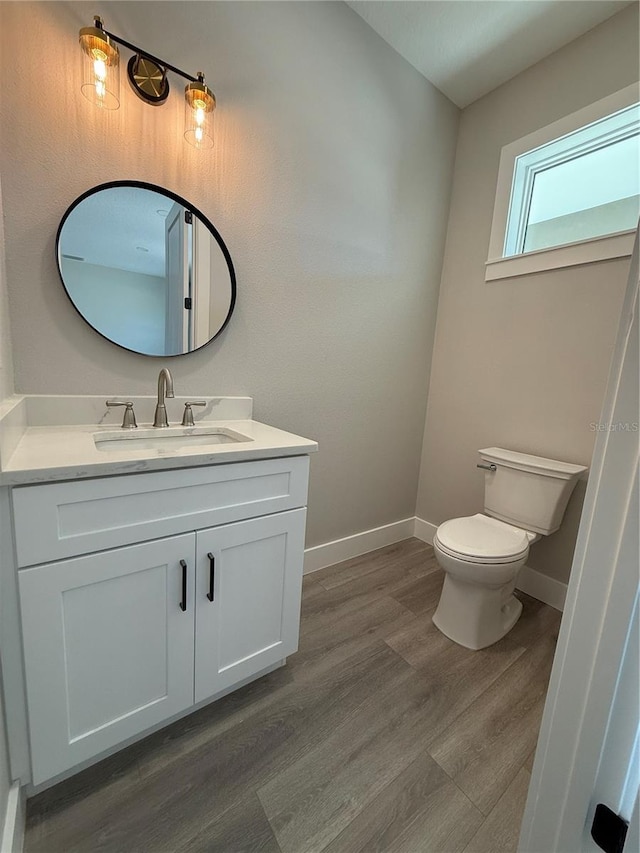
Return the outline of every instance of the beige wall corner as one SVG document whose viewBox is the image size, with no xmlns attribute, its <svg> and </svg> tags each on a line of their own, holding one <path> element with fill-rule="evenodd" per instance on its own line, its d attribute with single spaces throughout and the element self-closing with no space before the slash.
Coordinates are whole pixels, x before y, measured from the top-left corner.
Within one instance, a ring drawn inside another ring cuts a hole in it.
<svg viewBox="0 0 640 853">
<path fill-rule="evenodd" d="M 638 80 L 638 8 L 631 6 L 462 111 L 434 350 L 416 515 L 434 524 L 483 509 L 483 477 L 476 467 L 478 449 L 489 444 L 588 465 L 596 436 L 591 425 L 599 416 L 629 268 L 627 258 L 488 283 L 484 279 L 501 147 Z M 578 484 L 560 532 L 533 547 L 528 565 L 564 583 L 568 579 L 585 484 Z"/>
<path fill-rule="evenodd" d="M 3 229 L 2 193 L 0 188 L 0 402 L 6 397 L 13 393 L 13 378 L 9 331 L 9 324 L 5 277 L 5 255 Z M 2 674 L 0 666 L 0 840 L 2 838 L 8 806 L 11 780 L 9 770 L 4 709 L 2 694 Z M 2 582 L 5 566 L 5 560 L 0 547 L 0 603 L 3 595 Z M 2 519 L 0 519 L 0 527 L 4 535 L 6 531 Z M 6 542 L 2 547 L 6 548 Z"/>
<path fill-rule="evenodd" d="M 7 287 L 6 277 L 4 223 L 3 209 L 2 188 L 0 179 L 0 402 L 13 394 L 14 388 L 13 365 L 13 358 L 11 344 L 11 336 Z"/>
</svg>

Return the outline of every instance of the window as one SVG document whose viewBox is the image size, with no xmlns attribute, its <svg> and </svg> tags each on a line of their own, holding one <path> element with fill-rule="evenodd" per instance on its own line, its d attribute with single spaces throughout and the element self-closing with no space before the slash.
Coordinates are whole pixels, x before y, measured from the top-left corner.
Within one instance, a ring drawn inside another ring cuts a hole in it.
<svg viewBox="0 0 640 853">
<path fill-rule="evenodd" d="M 637 102 L 638 86 L 632 87 L 505 147 L 502 152 L 486 280 L 500 278 L 631 254 L 633 235 L 640 213 L 640 106 Z"/>
<path fill-rule="evenodd" d="M 639 112 L 637 104 L 613 115 L 516 157 L 507 230 L 503 256 L 509 256 L 636 228 L 640 213 Z"/>
</svg>

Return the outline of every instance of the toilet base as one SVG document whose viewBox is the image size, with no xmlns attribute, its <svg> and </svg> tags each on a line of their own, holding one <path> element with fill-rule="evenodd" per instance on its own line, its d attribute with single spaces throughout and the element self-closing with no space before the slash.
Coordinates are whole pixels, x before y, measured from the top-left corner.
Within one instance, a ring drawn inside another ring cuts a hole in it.
<svg viewBox="0 0 640 853">
<path fill-rule="evenodd" d="M 458 580 L 447 573 L 439 604 L 432 618 L 434 625 L 444 634 L 456 643 L 473 650 L 479 650 L 495 643 L 507 634 L 517 622 L 522 612 L 522 604 L 513 594 L 515 579 L 504 587 L 490 588 Z"/>
</svg>

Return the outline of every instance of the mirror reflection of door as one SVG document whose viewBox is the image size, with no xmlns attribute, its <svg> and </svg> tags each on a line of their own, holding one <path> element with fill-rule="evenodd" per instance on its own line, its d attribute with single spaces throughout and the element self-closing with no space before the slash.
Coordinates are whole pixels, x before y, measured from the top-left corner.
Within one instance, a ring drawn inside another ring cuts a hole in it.
<svg viewBox="0 0 640 853">
<path fill-rule="evenodd" d="M 230 256 L 220 236 L 210 222 L 186 200 L 152 185 L 135 182 L 116 182 L 94 188 L 78 198 L 65 213 L 58 232 L 57 243 L 58 267 L 66 293 L 82 317 L 104 337 L 127 349 L 144 354 L 159 356 L 187 353 L 204 345 L 217 335 L 228 322 L 235 303 L 235 276 Z"/>
<path fill-rule="evenodd" d="M 165 352 L 181 353 L 189 350 L 189 311 L 188 306 L 190 297 L 189 264 L 191 228 L 186 220 L 191 217 L 180 204 L 174 203 L 165 220 L 166 295 Z"/>
<path fill-rule="evenodd" d="M 203 223 L 195 218 L 193 229 L 193 254 L 192 277 L 193 309 L 191 313 L 193 330 L 193 348 L 199 348 L 211 338 L 210 309 L 210 301 L 211 293 L 217 289 L 211 274 L 211 247 L 208 233 Z"/>
</svg>

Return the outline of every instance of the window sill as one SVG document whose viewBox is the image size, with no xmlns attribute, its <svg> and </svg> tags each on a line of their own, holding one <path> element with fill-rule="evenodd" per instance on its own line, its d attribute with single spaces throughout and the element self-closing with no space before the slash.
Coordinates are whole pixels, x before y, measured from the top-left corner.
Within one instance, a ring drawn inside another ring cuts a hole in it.
<svg viewBox="0 0 640 853">
<path fill-rule="evenodd" d="M 606 260 L 631 256 L 636 230 L 630 230 L 605 236 L 512 256 L 488 260 L 485 265 L 485 282 L 521 276 Z"/>
</svg>

